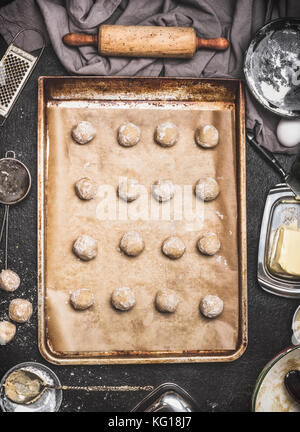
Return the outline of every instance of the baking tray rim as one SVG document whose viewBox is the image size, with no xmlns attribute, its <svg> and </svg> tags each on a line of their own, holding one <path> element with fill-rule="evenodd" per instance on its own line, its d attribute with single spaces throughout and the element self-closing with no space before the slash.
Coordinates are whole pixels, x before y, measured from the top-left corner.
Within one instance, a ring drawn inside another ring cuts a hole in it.
<svg viewBox="0 0 300 432">
<path fill-rule="evenodd" d="M 169 363 L 195 363 L 218 362 L 231 362 L 241 357 L 246 350 L 248 342 L 247 278 L 247 237 L 246 214 L 246 153 L 245 126 L 245 104 L 243 84 L 241 80 L 233 78 L 205 78 L 183 77 L 153 77 L 103 76 L 40 76 L 38 80 L 38 227 L 38 348 L 43 358 L 49 362 L 58 365 L 94 365 L 117 364 L 146 364 Z M 69 357 L 65 354 L 61 355 L 52 351 L 46 341 L 44 283 L 45 259 L 44 253 L 45 219 L 44 214 L 45 210 L 44 195 L 45 190 L 44 163 L 44 143 L 46 123 L 45 118 L 45 82 L 53 80 L 61 81 L 65 80 L 86 81 L 96 80 L 109 82 L 114 81 L 129 80 L 133 82 L 153 82 L 157 81 L 174 83 L 183 82 L 191 82 L 225 84 L 234 83 L 236 92 L 235 103 L 237 108 L 236 127 L 237 156 L 238 198 L 239 262 L 239 289 L 240 293 L 239 300 L 239 310 L 238 343 L 236 349 L 226 351 L 214 350 L 214 354 L 208 354 L 212 351 L 200 351 L 195 354 L 188 353 L 176 354 L 172 353 L 168 354 L 156 355 L 154 351 L 146 355 L 120 355 L 111 357 L 93 353 L 87 353 L 75 357 L 73 352 Z"/>
</svg>

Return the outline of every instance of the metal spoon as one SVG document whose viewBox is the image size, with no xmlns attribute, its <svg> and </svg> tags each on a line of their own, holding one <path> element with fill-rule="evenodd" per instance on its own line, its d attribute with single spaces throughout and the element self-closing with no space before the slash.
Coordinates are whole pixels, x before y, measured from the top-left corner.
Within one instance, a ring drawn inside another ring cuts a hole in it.
<svg viewBox="0 0 300 432">
<path fill-rule="evenodd" d="M 27 195 L 31 187 L 31 176 L 29 171 L 23 163 L 16 159 L 15 151 L 7 151 L 4 158 L 0 159 L 0 203 L 5 205 L 4 215 L 0 235 L 0 243 L 3 236 L 5 226 L 6 226 L 5 243 L 5 269 L 7 269 L 8 253 L 8 232 L 9 210 L 9 206 L 16 204 L 23 200 Z"/>
<path fill-rule="evenodd" d="M 298 370 L 290 370 L 286 375 L 284 380 L 285 386 L 288 392 L 293 398 L 296 402 L 300 404 L 300 371 Z"/>
<path fill-rule="evenodd" d="M 149 391 L 153 390 L 153 386 L 63 386 L 57 386 L 46 383 L 41 377 L 33 372 L 22 369 L 12 372 L 8 377 L 3 385 L 5 390 L 5 394 L 8 399 L 17 404 L 28 405 L 37 401 L 48 389 L 63 390 L 77 390 L 106 392 L 111 391 L 115 392 L 134 391 Z"/>
</svg>

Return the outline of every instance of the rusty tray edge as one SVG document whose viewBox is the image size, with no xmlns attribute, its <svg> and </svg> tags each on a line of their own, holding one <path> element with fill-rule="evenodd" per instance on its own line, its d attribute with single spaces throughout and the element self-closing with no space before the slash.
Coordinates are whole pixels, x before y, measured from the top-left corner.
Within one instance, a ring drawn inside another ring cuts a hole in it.
<svg viewBox="0 0 300 432">
<path fill-rule="evenodd" d="M 102 77 L 92 76 L 88 77 L 82 76 L 71 77 L 67 76 L 41 76 L 38 80 L 38 228 L 38 348 L 44 359 L 55 365 L 94 365 L 117 364 L 147 364 L 170 363 L 196 363 L 219 362 L 233 362 L 242 356 L 246 350 L 248 342 L 247 261 L 247 238 L 246 215 L 246 172 L 245 107 L 244 91 L 241 80 L 236 79 L 172 78 L 162 77 L 158 78 L 148 77 Z M 45 208 L 44 195 L 44 148 L 45 126 L 45 81 L 50 80 L 97 80 L 105 82 L 123 79 L 137 81 L 139 80 L 153 82 L 158 79 L 164 82 L 170 81 L 187 82 L 192 81 L 201 83 L 220 83 L 232 82 L 237 84 L 237 102 L 238 122 L 236 122 L 237 142 L 239 142 L 237 155 L 239 182 L 238 180 L 239 206 L 239 227 L 240 231 L 239 248 L 240 282 L 240 296 L 239 339 L 237 349 L 226 354 L 216 355 L 188 355 L 163 355 L 155 358 L 154 353 L 146 357 L 137 356 L 115 357 L 88 356 L 82 357 L 73 357 L 59 356 L 52 353 L 46 342 L 44 287 L 44 253 L 45 239 L 44 212 Z"/>
</svg>

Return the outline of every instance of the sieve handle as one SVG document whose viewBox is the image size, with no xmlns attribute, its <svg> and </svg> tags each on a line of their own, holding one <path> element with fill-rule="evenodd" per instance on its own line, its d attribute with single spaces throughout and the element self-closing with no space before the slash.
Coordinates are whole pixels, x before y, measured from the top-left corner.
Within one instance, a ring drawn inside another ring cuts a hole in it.
<svg viewBox="0 0 300 432">
<path fill-rule="evenodd" d="M 88 391 L 109 392 L 118 392 L 139 391 L 151 391 L 153 390 L 153 386 L 145 385 L 147 386 L 64 386 L 66 385 L 59 386 L 55 386 L 47 385 L 46 387 L 52 389 L 50 388 L 66 391 L 64 390 L 79 391 Z"/>
<path fill-rule="evenodd" d="M 5 269 L 9 268 L 8 267 L 8 230 L 9 212 L 9 206 L 5 204 L 5 208 L 3 220 L 0 235 L 0 243 L 2 239 L 5 227 L 6 227 L 5 234 Z"/>
<path fill-rule="evenodd" d="M 4 231 L 5 228 L 5 269 L 9 268 L 8 267 L 8 240 L 9 220 L 9 205 L 5 205 L 5 209 L 0 234 L 0 244 L 3 237 Z M 5 154 L 5 158 L 11 158 L 15 159 L 16 156 L 14 151 L 7 151 Z"/>
<path fill-rule="evenodd" d="M 5 158 L 11 158 L 15 159 L 16 157 L 16 155 L 14 151 L 7 151 L 5 154 Z M 12 156 L 9 155 L 11 154 Z"/>
</svg>

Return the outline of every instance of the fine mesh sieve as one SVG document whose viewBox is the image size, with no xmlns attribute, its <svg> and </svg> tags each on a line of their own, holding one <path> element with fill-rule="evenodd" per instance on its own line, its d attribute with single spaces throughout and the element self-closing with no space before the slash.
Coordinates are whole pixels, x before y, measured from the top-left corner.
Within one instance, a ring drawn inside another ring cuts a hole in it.
<svg viewBox="0 0 300 432">
<path fill-rule="evenodd" d="M 29 192 L 31 187 L 31 176 L 29 171 L 25 165 L 20 161 L 16 159 L 15 152 L 11 151 L 7 151 L 4 158 L 0 158 L 0 204 L 4 204 L 4 213 L 3 220 L 0 232 L 0 244 L 5 230 L 5 269 L 7 269 L 8 255 L 8 234 L 9 212 L 9 206 L 16 204 L 23 200 Z"/>
<path fill-rule="evenodd" d="M 36 29 L 24 29 L 17 33 L 12 42 L 8 47 L 3 57 L 0 62 L 0 126 L 3 125 L 21 92 L 43 52 L 45 45 L 45 41 L 41 32 Z M 43 45 L 37 56 L 28 53 L 15 45 L 15 43 L 20 34 L 25 31 L 33 31 L 39 33 L 43 40 Z"/>
</svg>

